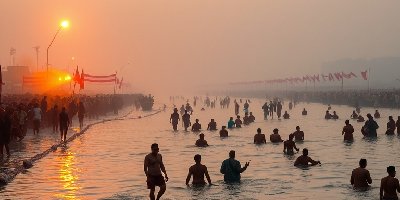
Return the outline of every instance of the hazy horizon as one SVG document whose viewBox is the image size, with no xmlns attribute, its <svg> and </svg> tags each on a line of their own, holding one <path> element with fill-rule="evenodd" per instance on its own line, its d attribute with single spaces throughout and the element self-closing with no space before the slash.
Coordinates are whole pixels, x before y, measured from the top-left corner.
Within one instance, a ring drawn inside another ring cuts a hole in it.
<svg viewBox="0 0 400 200">
<path fill-rule="evenodd" d="M 16 48 L 16 65 L 30 65 L 32 71 L 36 70 L 36 54 L 33 47 L 40 46 L 39 65 L 44 68 L 46 61 L 46 50 L 62 19 L 68 19 L 71 27 L 60 32 L 50 50 L 49 63 L 61 70 L 70 66 L 70 72 L 77 64 L 88 73 L 102 75 L 119 71 L 126 81 L 142 91 L 167 94 L 174 90 L 180 91 L 185 90 L 194 91 L 198 85 L 211 85 L 237 81 L 262 80 L 299 74 L 319 72 L 322 63 L 345 58 L 373 58 L 400 55 L 400 46 L 397 38 L 400 33 L 399 14 L 400 1 L 378 1 L 366 0 L 344 1 L 340 0 L 256 1 L 134 1 L 127 0 L 109 1 L 102 0 L 72 1 L 60 1 L 40 0 L 34 1 L 17 0 L 0 2 L 1 24 L 0 51 L 0 63 L 4 66 L 10 65 L 10 47 Z"/>
</svg>

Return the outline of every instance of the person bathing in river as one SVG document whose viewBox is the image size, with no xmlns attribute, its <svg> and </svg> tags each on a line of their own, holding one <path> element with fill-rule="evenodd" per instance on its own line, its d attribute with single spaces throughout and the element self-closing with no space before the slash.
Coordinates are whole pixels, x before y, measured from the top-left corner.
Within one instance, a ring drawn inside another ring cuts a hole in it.
<svg viewBox="0 0 400 200">
<path fill-rule="evenodd" d="M 202 132 L 199 136 L 199 138 L 196 142 L 195 145 L 198 147 L 205 147 L 209 146 L 207 142 L 204 138 L 205 137 L 203 133 Z"/>
<path fill-rule="evenodd" d="M 327 110 L 325 115 L 325 119 L 329 120 L 330 118 L 331 120 L 332 116 L 329 112 L 329 110 Z"/>
<path fill-rule="evenodd" d="M 242 120 L 241 120 L 239 115 L 237 115 L 237 119 L 235 121 L 235 127 L 237 128 L 241 128 L 242 123 L 243 124 Z"/>
<path fill-rule="evenodd" d="M 359 167 L 353 170 L 352 173 L 350 183 L 351 181 L 351 185 L 353 185 L 353 188 L 358 189 L 367 189 L 372 182 L 369 171 L 366 169 L 365 169 L 367 165 L 367 160 L 365 159 L 360 159 L 359 163 Z"/>
<path fill-rule="evenodd" d="M 279 101 L 276 106 L 276 110 L 278 119 L 280 119 L 282 110 L 282 105 L 280 101 Z"/>
<path fill-rule="evenodd" d="M 396 125 L 397 130 L 397 134 L 400 135 L 400 116 L 398 116 L 398 120 L 397 120 L 395 125 Z"/>
<path fill-rule="evenodd" d="M 255 122 L 255 118 L 252 112 L 250 112 L 249 115 L 249 122 L 251 123 Z"/>
<path fill-rule="evenodd" d="M 305 116 L 308 114 L 306 109 L 304 108 L 303 107 L 302 115 Z"/>
<path fill-rule="evenodd" d="M 354 140 L 353 137 L 354 130 L 353 126 L 349 123 L 349 120 L 346 120 L 345 122 L 345 126 L 344 126 L 342 131 L 342 135 L 344 135 L 344 141 L 351 142 Z"/>
<path fill-rule="evenodd" d="M 255 134 L 254 139 L 254 144 L 266 144 L 266 139 L 265 134 L 261 134 L 261 130 L 259 127 L 257 130 L 257 134 Z"/>
<path fill-rule="evenodd" d="M 284 119 L 290 119 L 290 116 L 287 112 L 286 110 L 283 116 Z"/>
<path fill-rule="evenodd" d="M 226 126 L 222 126 L 222 128 L 219 133 L 220 133 L 220 137 L 228 137 L 228 131 L 226 130 Z"/>
<path fill-rule="evenodd" d="M 212 131 L 217 130 L 217 124 L 214 119 L 211 119 L 211 120 L 208 125 L 207 130 L 208 130 Z"/>
<path fill-rule="evenodd" d="M 235 120 L 234 122 L 233 117 L 230 117 L 229 121 L 228 122 L 228 129 L 234 128 L 235 126 Z"/>
<path fill-rule="evenodd" d="M 264 120 L 267 120 L 269 113 L 269 107 L 268 102 L 265 102 L 263 106 L 262 107 L 264 114 Z"/>
<path fill-rule="evenodd" d="M 182 119 L 185 131 L 187 131 L 188 127 L 191 126 L 190 116 L 187 111 L 186 109 L 184 112 L 185 114 L 182 115 Z"/>
<path fill-rule="evenodd" d="M 246 114 L 245 112 L 245 116 L 243 118 L 243 124 L 245 125 L 249 125 L 250 123 L 249 117 L 247 112 Z"/>
<path fill-rule="evenodd" d="M 276 128 L 273 130 L 273 134 L 270 135 L 270 141 L 273 143 L 279 143 L 284 141 L 282 139 L 278 132 L 280 131 Z"/>
<path fill-rule="evenodd" d="M 389 122 L 387 124 L 387 128 L 386 135 L 394 135 L 395 133 L 396 126 L 396 122 L 394 120 L 392 116 L 389 116 Z"/>
<path fill-rule="evenodd" d="M 221 174 L 224 174 L 224 181 L 227 183 L 240 183 L 241 176 L 240 174 L 244 172 L 248 168 L 249 164 L 249 162 L 246 162 L 244 167 L 242 169 L 240 162 L 235 159 L 235 151 L 231 150 L 229 153 L 229 158 L 223 161 L 220 170 Z"/>
<path fill-rule="evenodd" d="M 318 164 L 322 164 L 321 163 L 320 161 L 315 161 L 308 156 L 308 149 L 304 148 L 303 151 L 303 155 L 299 156 L 296 160 L 294 164 L 294 166 L 305 167 L 310 166 L 314 166 Z"/>
<path fill-rule="evenodd" d="M 339 117 L 336 113 L 336 111 L 333 111 L 333 114 L 331 118 L 336 120 L 340 118 Z"/>
<path fill-rule="evenodd" d="M 399 181 L 396 177 L 396 171 L 394 166 L 388 166 L 387 169 L 388 176 L 381 179 L 380 192 L 380 200 L 398 200 L 398 197 L 396 192 L 399 192 L 400 194 L 400 186 Z"/>
<path fill-rule="evenodd" d="M 145 156 L 144 165 L 144 171 L 147 178 L 147 188 L 150 189 L 150 200 L 159 200 L 166 190 L 166 182 L 168 181 L 168 177 L 166 171 L 162 158 L 162 155 L 158 153 L 159 151 L 158 145 L 159 144 L 155 143 L 151 145 L 151 153 Z M 157 198 L 155 198 L 155 188 L 156 186 L 160 187 L 160 191 L 158 193 Z M 165 176 L 165 180 L 163 176 L 161 172 L 163 172 Z"/>
<path fill-rule="evenodd" d="M 365 121 L 364 117 L 360 114 L 359 116 L 358 114 L 357 122 L 364 122 Z"/>
<path fill-rule="evenodd" d="M 293 137 L 294 137 L 291 133 L 289 136 L 289 139 L 284 142 L 284 147 L 283 152 L 288 155 L 294 155 L 294 148 L 298 153 L 299 149 L 296 146 L 295 142 L 293 141 Z"/>
<path fill-rule="evenodd" d="M 364 136 L 371 137 L 377 137 L 377 130 L 379 127 L 379 126 L 375 120 L 373 119 L 372 115 L 368 113 L 367 115 L 368 119 L 365 123 L 365 124 L 362 129 L 363 130 L 362 132 Z"/>
<path fill-rule="evenodd" d="M 199 123 L 199 119 L 196 119 L 194 124 L 192 126 L 192 131 L 195 132 L 199 132 L 201 129 L 201 124 Z"/>
<path fill-rule="evenodd" d="M 350 117 L 352 119 L 358 119 L 358 115 L 354 109 L 353 112 Z"/>
<path fill-rule="evenodd" d="M 190 167 L 189 170 L 186 180 L 186 185 L 189 186 L 189 182 L 191 178 L 192 175 L 193 177 L 192 185 L 195 186 L 202 186 L 206 185 L 206 183 L 204 179 L 204 175 L 206 177 L 209 184 L 210 185 L 212 185 L 210 176 L 209 175 L 207 168 L 205 165 L 201 164 L 201 155 L 197 154 L 194 156 L 195 164 Z"/>
<path fill-rule="evenodd" d="M 380 118 L 380 114 L 378 110 L 375 110 L 374 117 L 375 118 Z"/>
<path fill-rule="evenodd" d="M 171 122 L 173 126 L 173 130 L 176 131 L 177 131 L 177 126 L 178 122 L 180 119 L 179 112 L 178 114 L 178 109 L 176 108 L 174 108 L 174 112 L 171 114 L 170 119 L 170 124 Z"/>
<path fill-rule="evenodd" d="M 300 127 L 298 126 L 296 126 L 296 131 L 292 133 L 294 137 L 295 141 L 304 141 L 304 132 L 300 130 Z"/>
</svg>

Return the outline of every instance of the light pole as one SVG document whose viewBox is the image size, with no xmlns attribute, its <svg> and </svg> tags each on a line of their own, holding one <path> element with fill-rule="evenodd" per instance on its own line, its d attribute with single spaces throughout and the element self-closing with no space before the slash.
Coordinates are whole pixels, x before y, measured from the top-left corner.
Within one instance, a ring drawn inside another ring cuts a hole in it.
<svg viewBox="0 0 400 200">
<path fill-rule="evenodd" d="M 56 37 L 61 30 L 61 29 L 66 28 L 69 26 L 69 22 L 65 20 L 66 21 L 62 21 L 59 28 L 53 38 L 51 42 L 47 48 L 46 64 L 47 76 L 48 78 L 49 64 L 49 49 L 52 45 Z"/>
</svg>

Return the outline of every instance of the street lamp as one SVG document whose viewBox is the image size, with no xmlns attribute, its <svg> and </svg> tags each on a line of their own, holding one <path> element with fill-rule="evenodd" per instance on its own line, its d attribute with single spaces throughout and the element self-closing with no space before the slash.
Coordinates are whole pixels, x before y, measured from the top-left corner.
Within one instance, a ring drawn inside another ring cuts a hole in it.
<svg viewBox="0 0 400 200">
<path fill-rule="evenodd" d="M 52 45 L 56 37 L 61 30 L 62 29 L 68 28 L 69 24 L 69 21 L 65 20 L 61 22 L 59 28 L 53 38 L 51 42 L 47 48 L 46 66 L 47 68 L 47 76 L 48 78 L 49 64 L 49 49 Z"/>
</svg>

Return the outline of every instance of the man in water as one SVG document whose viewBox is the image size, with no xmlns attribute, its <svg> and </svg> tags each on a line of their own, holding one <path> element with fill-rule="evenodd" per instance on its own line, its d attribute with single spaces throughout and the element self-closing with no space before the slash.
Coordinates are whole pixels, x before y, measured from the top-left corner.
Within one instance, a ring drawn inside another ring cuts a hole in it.
<svg viewBox="0 0 400 200">
<path fill-rule="evenodd" d="M 360 114 L 359 116 L 358 114 L 357 122 L 365 122 L 365 121 L 364 117 Z"/>
<path fill-rule="evenodd" d="M 354 140 L 353 137 L 354 130 L 353 126 L 349 123 L 349 120 L 346 120 L 345 122 L 345 126 L 344 126 L 342 131 L 342 135 L 344 135 L 344 141 L 352 142 Z"/>
<path fill-rule="evenodd" d="M 397 134 L 400 135 L 400 116 L 398 116 L 398 120 L 396 122 Z"/>
<path fill-rule="evenodd" d="M 235 115 L 238 115 L 239 113 L 239 107 L 240 107 L 238 103 L 235 101 Z"/>
<path fill-rule="evenodd" d="M 287 112 L 286 110 L 283 116 L 284 119 L 290 119 L 290 116 Z"/>
<path fill-rule="evenodd" d="M 235 121 L 235 127 L 237 128 L 241 128 L 242 123 L 243 124 L 242 120 L 241 120 L 239 115 L 237 115 L 237 119 Z"/>
<path fill-rule="evenodd" d="M 360 159 L 359 163 L 359 167 L 353 170 L 352 172 L 351 179 L 350 181 L 354 188 L 357 189 L 364 189 L 368 188 L 369 184 L 373 183 L 372 182 L 369 171 L 366 169 L 365 169 L 367 165 L 367 160 L 365 159 Z"/>
<path fill-rule="evenodd" d="M 272 119 L 273 119 L 274 112 L 274 108 L 275 106 L 273 102 L 271 101 L 270 100 L 269 109 L 269 113 Z"/>
<path fill-rule="evenodd" d="M 278 132 L 280 131 L 276 128 L 273 130 L 273 134 L 270 135 L 270 141 L 273 143 L 279 143 L 284 141 L 282 139 Z"/>
<path fill-rule="evenodd" d="M 212 185 L 210 177 L 208 173 L 207 167 L 205 165 L 201 164 L 201 155 L 197 154 L 194 156 L 195 164 L 190 167 L 189 170 L 186 180 L 186 185 L 189 186 L 189 182 L 191 178 L 192 175 L 193 177 L 192 185 L 195 186 L 204 186 L 206 183 L 204 179 L 204 177 L 205 175 L 210 186 L 211 185 Z"/>
<path fill-rule="evenodd" d="M 296 130 L 297 131 L 293 132 L 293 134 L 295 141 L 304 141 L 304 132 L 300 130 L 300 127 L 298 126 L 296 126 Z"/>
<path fill-rule="evenodd" d="M 339 117 L 336 112 L 337 111 L 333 111 L 333 116 L 332 114 L 331 118 L 336 120 L 340 118 Z"/>
<path fill-rule="evenodd" d="M 327 110 L 325 115 L 325 119 L 327 119 L 327 120 L 332 118 L 332 116 L 329 112 L 329 110 Z"/>
<path fill-rule="evenodd" d="M 159 200 L 166 190 L 166 182 L 168 181 L 168 177 L 166 171 L 162 158 L 162 155 L 158 153 L 159 151 L 158 145 L 159 144 L 155 143 L 151 145 L 151 153 L 145 156 L 144 165 L 144 171 L 147 178 L 147 188 L 150 189 L 150 195 L 149 195 L 151 200 L 155 200 L 155 199 Z M 159 190 L 158 194 L 156 199 L 154 194 L 156 185 L 160 187 L 160 192 Z M 165 181 L 164 178 L 161 172 L 163 172 L 165 176 Z"/>
<path fill-rule="evenodd" d="M 227 183 L 231 183 L 240 182 L 241 177 L 240 174 L 244 172 L 247 168 L 249 166 L 249 162 L 246 162 L 244 167 L 242 169 L 240 162 L 236 160 L 235 159 L 235 151 L 231 150 L 229 153 L 229 158 L 223 161 L 221 166 L 220 171 L 223 175 L 224 173 L 224 181 Z"/>
<path fill-rule="evenodd" d="M 282 106 L 281 102 L 279 101 L 276 106 L 277 108 L 276 110 L 277 114 L 279 120 L 281 116 Z"/>
<path fill-rule="evenodd" d="M 177 131 L 177 126 L 178 122 L 180 119 L 179 115 L 178 110 L 177 108 L 174 108 L 174 112 L 171 115 L 170 120 L 170 124 L 171 122 L 173 126 L 173 130 L 176 131 Z"/>
<path fill-rule="evenodd" d="M 396 171 L 394 166 L 388 166 L 387 169 L 388 176 L 381 179 L 380 192 L 380 200 L 398 200 L 397 192 L 399 192 L 400 194 L 400 186 L 399 181 L 396 177 Z"/>
<path fill-rule="evenodd" d="M 209 146 L 206 140 L 204 138 L 205 136 L 202 132 L 199 136 L 199 138 L 196 142 L 195 145 L 198 147 L 205 147 Z"/>
<path fill-rule="evenodd" d="M 294 166 L 314 166 L 318 164 L 322 164 L 321 163 L 320 161 L 315 161 L 308 156 L 308 149 L 304 148 L 303 151 L 303 155 L 299 156 L 296 160 L 294 164 Z"/>
<path fill-rule="evenodd" d="M 228 122 L 228 129 L 234 128 L 235 126 L 235 120 L 234 122 L 233 117 L 230 117 L 229 121 Z"/>
<path fill-rule="evenodd" d="M 245 125 L 249 125 L 250 123 L 249 117 L 247 112 L 246 114 L 245 112 L 245 116 L 243 118 L 243 124 Z"/>
<path fill-rule="evenodd" d="M 304 116 L 308 114 L 306 109 L 304 108 L 303 107 L 302 115 Z"/>
<path fill-rule="evenodd" d="M 269 107 L 268 102 L 265 102 L 263 106 L 262 107 L 264 114 L 264 119 L 267 120 L 269 113 Z"/>
<path fill-rule="evenodd" d="M 35 103 L 35 105 L 33 109 L 32 108 L 33 116 L 33 133 L 34 135 L 39 133 L 40 128 L 41 124 L 42 116 L 43 114 L 41 108 L 39 108 L 39 104 L 37 103 Z"/>
<path fill-rule="evenodd" d="M 199 123 L 199 119 L 196 119 L 194 124 L 192 126 L 192 131 L 195 132 L 199 132 L 201 129 L 201 124 Z"/>
<path fill-rule="evenodd" d="M 374 117 L 375 118 L 380 118 L 380 114 L 378 110 L 375 110 Z"/>
<path fill-rule="evenodd" d="M 358 119 L 358 115 L 354 109 L 353 112 L 351 116 L 351 119 Z"/>
<path fill-rule="evenodd" d="M 394 135 L 395 133 L 396 126 L 396 122 L 394 120 L 392 116 L 389 116 L 389 122 L 387 124 L 387 129 L 386 134 L 389 135 Z"/>
<path fill-rule="evenodd" d="M 220 137 L 228 137 L 228 131 L 226 130 L 226 126 L 222 126 L 222 128 L 219 133 L 220 133 Z"/>
<path fill-rule="evenodd" d="M 296 146 L 295 142 L 293 141 L 293 137 L 294 137 L 291 133 L 289 136 L 289 139 L 284 142 L 284 148 L 283 152 L 288 155 L 294 155 L 294 148 L 298 153 L 299 149 Z"/>
<path fill-rule="evenodd" d="M 187 129 L 191 124 L 190 120 L 190 116 L 187 111 L 188 110 L 183 111 L 185 112 L 182 117 L 182 119 L 185 131 L 187 131 Z"/>
<path fill-rule="evenodd" d="M 248 113 L 249 108 L 249 104 L 247 100 L 246 100 L 244 104 L 244 112 L 247 113 Z"/>
<path fill-rule="evenodd" d="M 66 141 L 66 137 L 68 129 L 70 125 L 70 120 L 65 107 L 63 107 L 61 113 L 59 115 L 59 124 L 61 136 L 61 141 Z"/>
<path fill-rule="evenodd" d="M 252 123 L 255 121 L 255 118 L 252 112 L 250 112 L 249 115 L 249 122 Z"/>
<path fill-rule="evenodd" d="M 368 119 L 365 123 L 364 127 L 363 128 L 365 134 L 363 135 L 370 137 L 377 137 L 377 130 L 379 127 L 376 121 L 375 122 L 371 114 L 368 113 L 367 115 Z"/>
<path fill-rule="evenodd" d="M 261 134 L 261 130 L 259 127 L 257 130 L 257 134 L 255 134 L 254 139 L 254 144 L 266 144 L 266 141 L 265 134 Z"/>
<path fill-rule="evenodd" d="M 208 125 L 207 130 L 208 130 L 212 131 L 217 130 L 217 124 L 214 119 L 211 119 L 211 120 Z"/>
</svg>

